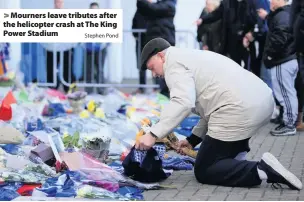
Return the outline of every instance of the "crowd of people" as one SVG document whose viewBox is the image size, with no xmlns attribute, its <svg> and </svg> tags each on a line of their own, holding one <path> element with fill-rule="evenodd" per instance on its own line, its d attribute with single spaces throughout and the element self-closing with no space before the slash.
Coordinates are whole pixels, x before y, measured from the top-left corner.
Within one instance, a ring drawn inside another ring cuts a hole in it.
<svg viewBox="0 0 304 202">
<path fill-rule="evenodd" d="M 277 106 L 278 115 L 271 121 L 280 125 L 270 133 L 276 136 L 295 135 L 297 130 L 304 131 L 303 119 L 304 91 L 304 33 L 304 0 L 293 0 L 292 3 L 286 0 L 207 0 L 206 5 L 198 19 L 194 22 L 197 26 L 197 40 L 200 42 L 202 50 L 208 50 L 228 57 L 263 80 L 272 90 Z M 147 0 L 137 0 L 137 10 L 133 19 L 133 29 L 144 29 L 148 30 L 144 34 L 133 33 L 137 43 L 136 51 L 141 51 L 146 44 L 153 38 L 160 37 L 166 40 L 173 46 L 175 45 L 175 27 L 173 22 L 176 11 L 177 0 L 163 0 L 159 1 Z M 158 78 L 157 83 L 161 84 L 161 92 L 169 97 L 169 91 L 165 81 Z M 146 84 L 145 70 L 140 69 L 140 84 Z M 139 89 L 138 92 L 143 92 L 143 89 Z M 255 100 L 259 103 L 259 97 Z"/>
</svg>

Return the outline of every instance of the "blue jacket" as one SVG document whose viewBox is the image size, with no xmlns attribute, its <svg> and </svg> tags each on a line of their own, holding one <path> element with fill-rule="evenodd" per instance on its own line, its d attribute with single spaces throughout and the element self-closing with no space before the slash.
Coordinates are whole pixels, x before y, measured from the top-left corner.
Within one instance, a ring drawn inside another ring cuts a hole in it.
<svg viewBox="0 0 304 202">
<path fill-rule="evenodd" d="M 261 8 L 265 10 L 269 13 L 270 11 L 270 4 L 268 0 L 254 0 L 254 1 L 256 8 L 256 9 L 260 9 Z M 268 27 L 266 21 L 267 20 L 264 20 L 258 17 L 258 22 L 257 22 L 260 34 L 261 33 L 268 32 Z"/>
</svg>

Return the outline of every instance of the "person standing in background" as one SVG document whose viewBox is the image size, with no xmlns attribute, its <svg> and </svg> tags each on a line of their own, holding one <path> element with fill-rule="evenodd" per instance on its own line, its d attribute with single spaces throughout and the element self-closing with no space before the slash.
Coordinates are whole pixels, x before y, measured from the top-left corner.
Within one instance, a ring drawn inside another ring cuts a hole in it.
<svg viewBox="0 0 304 202">
<path fill-rule="evenodd" d="M 202 16 L 196 21 L 196 25 L 207 24 L 213 23 L 221 19 L 223 20 L 222 28 L 221 32 L 224 50 L 224 54 L 229 57 L 241 66 L 243 60 L 246 66 L 248 62 L 248 51 L 244 48 L 243 43 L 243 38 L 248 31 L 253 31 L 255 25 L 257 20 L 257 16 L 256 9 L 252 1 L 253 0 L 223 0 L 218 8 L 213 11 L 207 15 Z"/>
<path fill-rule="evenodd" d="M 136 41 L 136 51 L 137 65 L 139 72 L 139 83 L 142 84 L 146 84 L 146 70 L 142 70 L 140 67 L 139 61 L 140 59 L 140 54 L 145 44 L 146 38 L 146 33 L 140 32 L 141 33 L 133 32 L 133 35 Z M 147 23 L 145 17 L 140 13 L 138 9 L 137 9 L 133 18 L 132 25 L 132 29 L 146 29 L 147 27 Z M 144 88 L 140 88 L 135 92 L 138 93 L 145 93 Z"/>
<path fill-rule="evenodd" d="M 60 52 L 63 52 L 63 76 L 65 81 L 69 83 L 71 83 L 75 81 L 72 70 L 73 58 L 74 47 L 78 44 L 76 43 L 41 43 L 42 47 L 46 50 L 46 54 L 47 76 L 47 82 L 49 83 L 53 83 L 54 81 L 54 57 L 56 57 L 56 65 L 55 63 L 56 68 L 58 68 L 60 60 Z M 54 5 L 55 9 L 63 9 L 64 7 L 64 0 L 54 0 Z M 59 77 L 57 81 L 55 89 L 59 88 L 60 83 Z M 68 93 L 69 87 L 69 86 L 64 86 L 64 91 Z M 58 77 L 58 76 L 56 73 L 56 77 Z"/>
<path fill-rule="evenodd" d="M 293 0 L 292 3 L 290 22 L 291 28 L 293 31 L 295 40 L 297 56 L 298 56 L 299 69 L 296 80 L 295 87 L 296 87 L 299 106 L 298 107 L 298 113 L 299 111 L 297 122 L 297 126 L 296 126 L 298 131 L 304 131 L 303 117 L 304 93 L 304 0 Z"/>
<path fill-rule="evenodd" d="M 174 19 L 176 12 L 176 6 L 177 0 L 159 0 L 155 1 L 151 0 L 137 0 L 137 8 L 141 15 L 143 15 L 147 21 L 147 31 L 145 40 L 145 44 L 151 40 L 158 37 L 164 38 L 166 40 L 173 46 L 176 44 L 175 37 L 175 30 Z M 169 90 L 164 79 L 162 78 L 156 78 L 155 83 L 160 85 L 160 93 L 168 97 L 169 97 Z"/>
<path fill-rule="evenodd" d="M 209 50 L 218 53 L 223 53 L 223 48 L 222 44 L 223 44 L 222 40 L 221 31 L 222 23 L 222 19 L 210 24 L 202 24 L 198 26 L 197 31 L 197 40 L 198 42 L 202 42 L 203 47 L 201 48 L 204 50 Z M 220 4 L 220 0 L 207 0 L 206 2 L 206 6 L 203 10 L 201 14 L 201 16 L 207 15 L 209 13 L 213 12 Z"/>
<path fill-rule="evenodd" d="M 94 79 L 98 83 L 105 83 L 104 78 L 104 66 L 106 57 L 107 49 L 107 44 L 105 43 L 86 43 L 86 72 L 86 82 L 89 83 L 94 83 Z M 99 4 L 96 2 L 94 2 L 90 4 L 90 9 L 99 9 Z M 93 87 L 87 87 L 86 90 L 87 93 L 92 93 L 93 91 Z M 98 93 L 103 94 L 104 91 L 103 88 L 98 88 Z"/>
<path fill-rule="evenodd" d="M 259 14 L 261 18 L 266 19 L 269 30 L 267 36 L 263 56 L 263 62 L 270 72 L 271 82 L 276 100 L 277 100 L 283 110 L 283 117 L 280 124 L 275 129 L 271 131 L 271 135 L 278 136 L 296 135 L 296 129 L 295 125 L 298 114 L 298 102 L 295 87 L 295 81 L 298 70 L 298 64 L 296 59 L 295 44 L 293 35 L 289 25 L 291 5 L 288 5 L 288 0 L 271 0 L 270 4 L 271 6 L 271 11 L 268 15 L 264 9 L 259 9 Z"/>
<path fill-rule="evenodd" d="M 251 62 L 250 66 L 253 73 L 259 77 L 261 77 L 261 72 L 263 77 L 265 77 L 264 72 L 265 67 L 262 63 L 262 59 L 264 50 L 265 43 L 268 29 L 266 20 L 258 16 L 257 19 L 257 24 L 255 29 L 254 32 L 248 32 L 245 36 L 243 40 L 245 47 L 248 47 L 250 52 L 251 58 Z M 264 9 L 268 14 L 270 10 L 270 5 L 269 0 L 256 0 L 252 2 L 254 2 L 256 9 Z M 255 42 L 259 43 L 258 44 L 258 52 L 256 56 L 256 51 Z M 268 87 L 271 87 L 270 83 Z"/>
</svg>

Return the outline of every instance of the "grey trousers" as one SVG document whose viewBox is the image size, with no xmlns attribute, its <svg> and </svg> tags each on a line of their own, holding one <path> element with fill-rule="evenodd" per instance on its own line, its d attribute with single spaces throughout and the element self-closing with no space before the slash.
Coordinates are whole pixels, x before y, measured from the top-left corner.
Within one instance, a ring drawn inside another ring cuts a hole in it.
<svg viewBox="0 0 304 202">
<path fill-rule="evenodd" d="M 283 122 L 286 126 L 293 127 L 294 127 L 295 123 L 297 119 L 298 111 L 298 106 L 297 93 L 295 87 L 295 80 L 297 75 L 298 69 L 298 64 L 296 59 L 289 61 L 280 65 L 274 67 L 270 69 L 271 75 L 271 81 L 274 94 L 277 100 L 283 108 Z"/>
</svg>

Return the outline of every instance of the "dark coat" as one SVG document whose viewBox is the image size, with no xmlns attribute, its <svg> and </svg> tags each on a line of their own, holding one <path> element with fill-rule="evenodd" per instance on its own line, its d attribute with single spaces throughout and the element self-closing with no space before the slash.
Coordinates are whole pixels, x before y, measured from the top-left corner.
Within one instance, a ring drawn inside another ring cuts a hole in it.
<svg viewBox="0 0 304 202">
<path fill-rule="evenodd" d="M 146 29 L 147 27 L 147 23 L 145 18 L 137 9 L 135 14 L 133 18 L 132 25 L 132 29 Z M 140 46 L 140 50 L 142 50 L 144 46 L 146 39 L 146 33 L 144 32 L 139 32 L 141 33 L 136 32 L 132 32 L 133 36 L 135 37 L 137 46 L 136 47 Z M 138 44 L 139 42 L 140 44 L 140 45 Z"/>
<path fill-rule="evenodd" d="M 137 10 L 139 9 L 137 9 L 133 18 L 132 23 L 132 29 L 146 29 L 147 27 L 147 23 L 145 17 Z M 138 37 L 138 33 L 137 32 L 133 32 L 133 36 L 136 38 Z"/>
<path fill-rule="evenodd" d="M 151 40 L 158 37 L 164 38 L 166 40 L 172 45 L 175 45 L 175 32 L 174 19 L 176 12 L 176 0 L 165 0 L 159 1 L 156 3 L 151 3 L 146 0 L 137 0 L 137 7 L 139 12 L 144 16 L 147 21 L 147 24 L 146 43 Z"/>
<path fill-rule="evenodd" d="M 295 41 L 295 47 L 297 52 L 304 54 L 304 0 L 293 0 L 292 3 L 291 14 L 290 19 L 290 23 L 291 27 L 293 30 Z"/>
<path fill-rule="evenodd" d="M 201 16 L 201 19 L 203 19 L 203 24 L 209 24 L 221 19 L 223 20 L 222 28 L 221 32 L 222 36 L 222 41 L 224 48 L 224 52 L 227 52 L 229 50 L 234 49 L 235 44 L 243 44 L 240 43 L 247 32 L 254 30 L 254 26 L 257 21 L 257 15 L 256 8 L 252 0 L 245 0 L 241 1 L 233 0 L 222 0 L 221 4 L 216 10 L 209 14 L 205 16 Z"/>
<path fill-rule="evenodd" d="M 269 30 L 267 35 L 265 47 L 264 49 L 263 60 L 266 67 L 269 68 L 276 66 L 289 61 L 293 59 L 296 59 L 294 39 L 293 34 L 291 30 L 289 25 L 290 15 L 290 4 L 280 8 L 274 11 L 269 13 L 267 17 L 267 22 Z"/>
<path fill-rule="evenodd" d="M 203 45 L 207 45 L 209 50 L 215 52 L 219 53 L 223 53 L 223 48 L 222 43 L 223 45 L 222 38 L 223 38 L 221 35 L 222 24 L 222 20 L 219 20 L 215 22 L 210 24 L 200 24 L 202 25 L 198 26 L 197 33 L 197 41 L 203 43 Z M 201 16 L 207 15 L 208 14 L 206 10 L 204 9 L 202 12 Z"/>
</svg>

